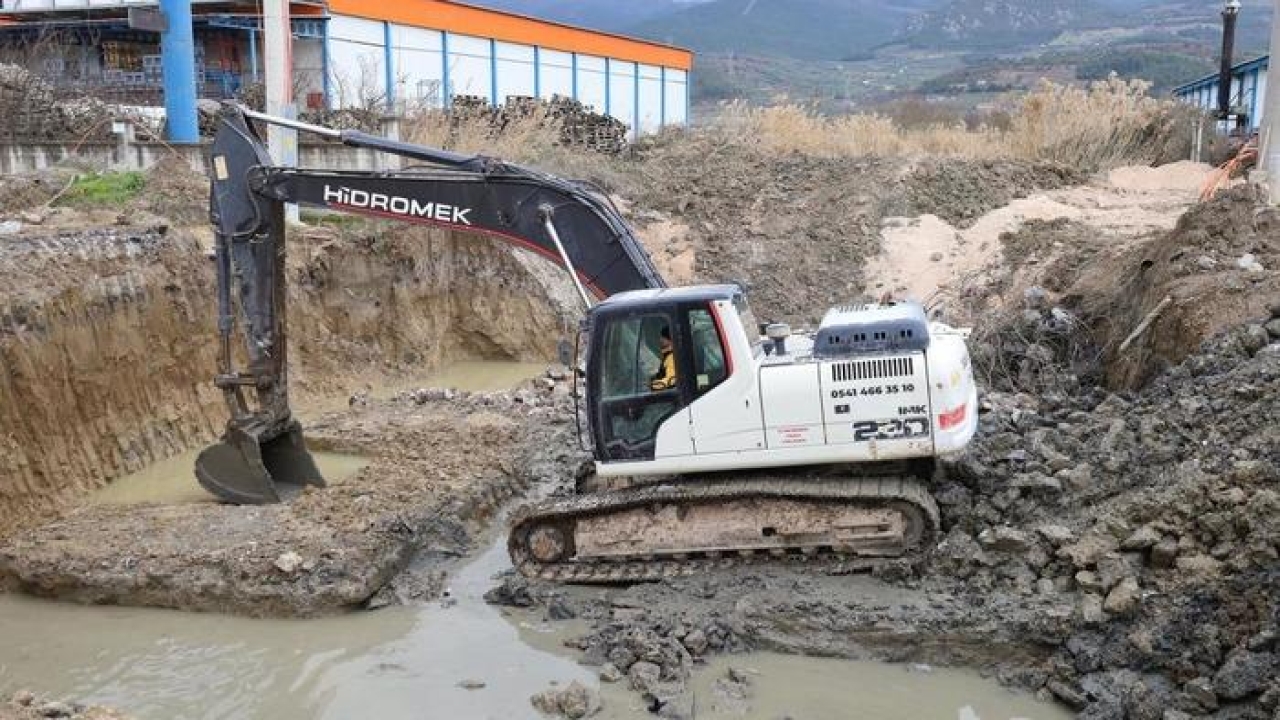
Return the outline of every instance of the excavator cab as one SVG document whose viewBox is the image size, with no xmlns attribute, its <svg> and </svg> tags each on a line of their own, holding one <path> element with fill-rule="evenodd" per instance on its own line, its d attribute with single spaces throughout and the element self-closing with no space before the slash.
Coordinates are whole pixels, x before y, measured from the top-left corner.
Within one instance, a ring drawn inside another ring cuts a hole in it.
<svg viewBox="0 0 1280 720">
<path fill-rule="evenodd" d="M 603 463 L 654 460 L 659 426 L 727 378 L 730 365 L 727 338 L 723 337 L 709 301 L 741 292 L 736 288 L 724 287 L 695 288 L 679 291 L 626 293 L 599 304 L 591 313 L 587 366 L 588 411 L 597 460 Z M 670 364 L 664 364 L 663 338 L 669 339 Z"/>
</svg>

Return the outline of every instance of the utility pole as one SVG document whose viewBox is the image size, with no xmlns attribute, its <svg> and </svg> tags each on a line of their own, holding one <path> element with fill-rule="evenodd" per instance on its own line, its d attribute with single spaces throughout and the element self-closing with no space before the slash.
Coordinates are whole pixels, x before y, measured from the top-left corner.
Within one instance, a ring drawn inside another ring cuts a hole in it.
<svg viewBox="0 0 1280 720">
<path fill-rule="evenodd" d="M 293 94 L 291 28 L 288 0 L 263 0 L 264 29 L 264 73 L 266 110 L 268 114 L 294 119 L 296 115 Z M 286 167 L 297 167 L 297 131 L 271 123 L 268 127 L 268 147 L 276 163 Z M 290 203 L 286 208 L 286 218 L 292 222 L 298 222 L 298 207 Z"/>
<path fill-rule="evenodd" d="M 1278 62 L 1276 52 L 1280 52 L 1280 0 L 1273 0 L 1272 28 L 1270 46 L 1271 58 L 1269 62 L 1264 108 L 1260 126 L 1260 156 L 1263 168 L 1267 174 L 1271 204 L 1280 204 L 1280 65 L 1272 67 L 1270 63 Z"/>
<path fill-rule="evenodd" d="M 161 0 L 160 7 L 166 26 L 161 35 L 161 64 L 166 114 L 166 131 L 169 142 L 177 143 L 195 143 L 199 141 L 195 65 L 195 52 L 192 22 L 191 0 Z"/>
</svg>

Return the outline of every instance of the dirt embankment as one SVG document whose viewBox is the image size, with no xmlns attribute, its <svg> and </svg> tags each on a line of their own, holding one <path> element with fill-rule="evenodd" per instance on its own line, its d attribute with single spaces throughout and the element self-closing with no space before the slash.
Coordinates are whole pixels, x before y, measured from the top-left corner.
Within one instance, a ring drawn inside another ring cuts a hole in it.
<svg viewBox="0 0 1280 720">
<path fill-rule="evenodd" d="M 187 169 L 159 167 L 147 185 L 170 202 L 145 194 L 123 212 L 48 208 L 14 214 L 16 230 L 0 236 L 0 283 L 8 289 L 0 309 L 0 358 L 5 369 L 0 392 L 0 536 L 33 525 L 110 480 L 213 439 L 225 421 L 222 400 L 210 382 L 215 369 L 216 329 L 213 272 L 206 228 L 174 224 L 170 217 L 203 224 L 202 181 Z M 292 379 L 302 399 L 347 392 L 381 378 L 424 373 L 457 359 L 550 360 L 572 313 L 552 288 L 504 245 L 429 229 L 358 223 L 299 230 L 290 236 Z M 166 218 L 154 215 L 164 205 Z"/>
<path fill-rule="evenodd" d="M 778 157 L 717 143 L 713 136 L 692 134 L 678 142 L 662 141 L 638 149 L 617 189 L 628 198 L 639 233 L 659 266 L 676 282 L 739 282 L 748 287 L 759 318 L 814 324 L 828 308 L 869 294 L 878 295 L 877 277 L 866 273 L 865 265 L 881 251 L 881 227 L 886 217 L 936 212 L 963 223 L 1035 191 L 1064 187 L 1085 179 L 1058 166 L 1010 161 L 974 161 L 951 159 L 830 158 L 798 154 Z"/>
</svg>

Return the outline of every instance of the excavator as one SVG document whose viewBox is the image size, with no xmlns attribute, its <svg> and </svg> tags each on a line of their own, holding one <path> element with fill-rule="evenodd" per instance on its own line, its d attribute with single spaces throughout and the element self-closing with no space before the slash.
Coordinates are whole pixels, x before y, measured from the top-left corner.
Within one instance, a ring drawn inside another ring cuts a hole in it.
<svg viewBox="0 0 1280 720">
<path fill-rule="evenodd" d="M 938 458 L 962 452 L 977 430 L 977 394 L 964 330 L 929 320 L 919 303 L 889 301 L 831 307 L 814 332 L 795 332 L 785 323 L 758 323 L 739 284 L 668 287 L 634 233 L 605 195 L 590 186 L 482 155 L 469 155 L 276 117 L 231 104 L 224 106 L 211 152 L 211 220 L 215 228 L 220 352 L 215 384 L 223 391 L 231 415 L 222 439 L 199 454 L 195 473 L 200 484 L 225 502 L 247 504 L 280 502 L 280 485 L 324 485 L 288 402 L 284 204 L 425 224 L 502 239 L 561 265 L 572 280 L 586 308 L 580 327 L 574 398 L 580 437 L 594 458 L 594 483 L 578 483 L 575 492 L 524 506 L 511 519 L 508 547 L 513 564 L 523 575 L 563 582 L 635 582 L 689 574 L 754 558 L 836 563 L 851 569 L 915 555 L 937 535 L 940 514 L 928 489 Z M 274 166 L 254 122 L 283 126 L 399 157 L 403 168 L 372 173 Z M 247 364 L 237 370 L 236 333 L 243 335 Z"/>
</svg>

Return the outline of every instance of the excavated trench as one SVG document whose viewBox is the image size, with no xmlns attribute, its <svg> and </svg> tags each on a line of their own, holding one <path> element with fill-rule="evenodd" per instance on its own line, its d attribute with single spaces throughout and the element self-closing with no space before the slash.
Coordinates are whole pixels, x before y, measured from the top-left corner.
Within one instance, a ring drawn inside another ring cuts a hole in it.
<svg viewBox="0 0 1280 720">
<path fill-rule="evenodd" d="M 7 288 L 0 315 L 0 444 L 0 537 L 28 528 L 77 504 L 108 482 L 205 444 L 219 434 L 225 407 L 210 381 L 215 367 L 215 309 L 212 265 L 198 233 L 157 225 L 78 228 L 33 228 L 0 244 L 0 284 Z M 501 245 L 431 230 L 361 224 L 337 229 L 322 227 L 295 232 L 290 242 L 292 382 L 300 409 L 340 407 L 351 394 L 418 386 L 427 375 L 463 361 L 546 362 L 554 358 L 574 311 L 538 273 L 548 273 Z"/>
</svg>

